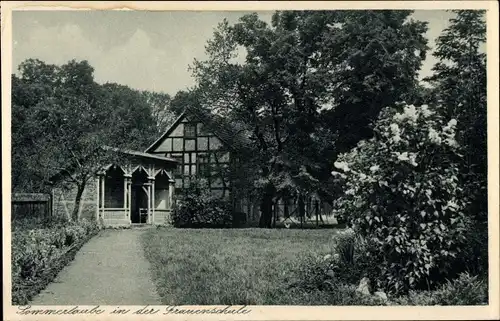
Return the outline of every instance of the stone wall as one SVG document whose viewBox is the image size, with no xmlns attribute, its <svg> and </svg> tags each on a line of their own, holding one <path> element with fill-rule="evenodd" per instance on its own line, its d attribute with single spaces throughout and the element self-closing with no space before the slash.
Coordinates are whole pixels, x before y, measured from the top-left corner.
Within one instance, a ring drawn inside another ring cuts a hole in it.
<svg viewBox="0 0 500 321">
<path fill-rule="evenodd" d="M 118 209 L 114 210 L 107 209 L 109 210 L 105 210 L 101 222 L 106 226 L 129 226 L 131 222 L 128 214 L 125 209 L 122 210 Z"/>
<path fill-rule="evenodd" d="M 68 186 L 68 188 L 55 188 L 52 190 L 53 198 L 53 216 L 60 216 L 70 218 L 74 208 L 75 201 L 77 190 L 76 186 L 73 184 Z M 94 179 L 90 179 L 87 183 L 81 198 L 80 207 L 80 218 L 84 218 L 90 220 L 96 220 L 97 206 L 96 183 L 97 178 Z"/>
<path fill-rule="evenodd" d="M 157 225 L 171 225 L 170 219 L 171 217 L 171 210 L 165 210 L 155 209 L 154 218 L 154 224 Z"/>
</svg>

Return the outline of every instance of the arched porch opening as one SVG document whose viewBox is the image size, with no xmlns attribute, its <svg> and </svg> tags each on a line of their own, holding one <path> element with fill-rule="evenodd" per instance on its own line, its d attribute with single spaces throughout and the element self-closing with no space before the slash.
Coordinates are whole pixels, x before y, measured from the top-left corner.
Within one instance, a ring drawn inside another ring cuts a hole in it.
<svg viewBox="0 0 500 321">
<path fill-rule="evenodd" d="M 171 208 L 171 201 L 169 195 L 170 182 L 171 180 L 167 173 L 162 171 L 156 175 L 155 180 L 155 210 L 167 210 Z"/>
<path fill-rule="evenodd" d="M 173 201 L 174 184 L 174 180 L 170 176 L 165 170 L 161 170 L 156 174 L 153 186 L 154 193 L 153 204 L 154 204 L 153 211 L 153 215 L 155 223 L 160 224 L 169 224 L 170 222 L 172 205 Z"/>
<path fill-rule="evenodd" d="M 104 208 L 109 209 L 123 209 L 124 207 L 125 194 L 124 179 L 124 171 L 118 166 L 111 166 L 105 173 L 104 204 Z"/>
<path fill-rule="evenodd" d="M 131 184 L 131 223 L 139 224 L 150 223 L 151 219 L 151 183 L 148 175 L 144 168 L 139 167 L 132 173 Z"/>
<path fill-rule="evenodd" d="M 105 224 L 117 224 L 119 225 L 128 223 L 128 213 L 126 209 L 127 193 L 127 184 L 124 170 L 119 165 L 110 165 L 102 172 L 98 174 L 97 194 L 98 210 L 99 218 L 104 220 Z"/>
</svg>

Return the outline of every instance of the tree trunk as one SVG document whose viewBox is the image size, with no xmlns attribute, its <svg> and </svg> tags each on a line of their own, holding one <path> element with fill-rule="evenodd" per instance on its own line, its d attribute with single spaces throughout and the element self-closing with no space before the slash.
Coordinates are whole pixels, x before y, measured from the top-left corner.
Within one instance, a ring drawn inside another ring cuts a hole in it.
<svg viewBox="0 0 500 321">
<path fill-rule="evenodd" d="M 273 217 L 272 226 L 274 228 L 276 228 L 276 224 L 278 213 L 279 208 L 278 207 L 278 199 L 276 199 L 274 203 L 273 213 Z"/>
<path fill-rule="evenodd" d="M 303 223 L 305 218 L 305 205 L 304 201 L 303 196 L 301 193 L 299 196 L 298 202 L 300 222 L 301 224 L 301 228 L 303 227 Z"/>
<path fill-rule="evenodd" d="M 315 208 L 316 222 L 316 226 L 319 226 L 319 207 L 318 200 L 315 200 Z"/>
<path fill-rule="evenodd" d="M 273 208 L 272 210 L 274 189 L 272 185 L 268 184 L 265 188 L 264 190 L 264 194 L 262 198 L 260 206 L 261 214 L 259 222 L 259 227 L 264 228 L 271 228 L 272 226 Z"/>
<path fill-rule="evenodd" d="M 76 194 L 74 208 L 72 214 L 72 220 L 75 221 L 79 221 L 80 211 L 81 197 L 82 199 L 83 192 L 85 188 L 85 183 L 82 184 L 77 186 L 77 192 Z"/>
</svg>

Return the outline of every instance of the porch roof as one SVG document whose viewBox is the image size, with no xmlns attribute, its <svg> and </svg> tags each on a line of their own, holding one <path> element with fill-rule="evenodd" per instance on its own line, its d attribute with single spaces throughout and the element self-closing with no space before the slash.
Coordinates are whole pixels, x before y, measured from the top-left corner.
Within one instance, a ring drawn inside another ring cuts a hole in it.
<svg viewBox="0 0 500 321">
<path fill-rule="evenodd" d="M 174 163 L 178 163 L 178 161 L 172 158 L 171 158 L 160 156 L 153 154 L 142 152 L 130 150 L 123 149 L 107 146 L 102 147 L 106 150 L 123 153 L 128 155 L 135 156 L 152 159 L 153 160 L 158 160 L 166 162 Z"/>
</svg>

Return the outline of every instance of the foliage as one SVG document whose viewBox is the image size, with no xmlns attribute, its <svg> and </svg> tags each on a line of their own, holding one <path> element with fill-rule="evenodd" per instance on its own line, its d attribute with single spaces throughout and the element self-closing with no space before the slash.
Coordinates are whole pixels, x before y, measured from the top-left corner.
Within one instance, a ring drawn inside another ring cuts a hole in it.
<svg viewBox="0 0 500 321">
<path fill-rule="evenodd" d="M 182 194 L 174 206 L 172 214 L 172 224 L 176 227 L 198 228 L 199 227 L 229 227 L 232 223 L 232 214 L 230 205 L 227 200 L 217 197 L 211 193 L 206 180 L 202 179 L 192 178 L 188 187 L 184 189 Z"/>
<path fill-rule="evenodd" d="M 50 188 L 52 183 L 76 187 L 77 191 L 72 217 L 77 220 L 80 199 L 87 181 L 103 166 L 120 158 L 105 152 L 100 148 L 106 145 L 125 149 L 143 148 L 149 144 L 155 132 L 155 122 L 151 115 L 151 108 L 138 92 L 127 87 L 114 84 L 98 85 L 94 80 L 92 67 L 85 61 L 78 62 L 73 60 L 61 66 L 51 65 L 35 59 L 28 59 L 19 65 L 19 76 L 12 75 L 12 103 L 13 189 L 25 192 L 44 191 Z"/>
<path fill-rule="evenodd" d="M 301 259 L 301 263 L 290 272 L 292 276 L 288 283 L 289 290 L 295 295 L 303 297 L 314 296 L 319 296 L 327 300 L 327 304 L 336 305 L 475 305 L 488 304 L 488 285 L 487 280 L 465 273 L 460 274 L 457 278 L 450 280 L 431 291 L 427 290 L 410 290 L 408 294 L 390 295 L 387 302 L 374 295 L 364 295 L 356 292 L 356 287 L 361 278 L 370 274 L 369 270 L 370 266 L 376 264 L 377 260 L 364 255 L 367 243 L 352 231 L 348 229 L 335 234 L 332 253 L 322 256 L 310 254 Z M 354 255 L 342 255 L 346 251 Z"/>
<path fill-rule="evenodd" d="M 156 136 L 158 137 L 166 131 L 168 127 L 172 124 L 175 119 L 175 115 L 171 108 L 172 99 L 169 94 L 147 91 L 142 91 L 141 94 L 151 109 L 151 115 L 156 123 Z"/>
<path fill-rule="evenodd" d="M 459 277 L 444 284 L 434 291 L 410 291 L 408 295 L 399 297 L 393 299 L 394 304 L 403 305 L 416 305 L 420 306 L 435 305 L 483 305 L 488 304 L 488 284 L 487 280 L 480 279 L 478 276 L 472 276 L 467 273 L 459 274 Z"/>
<path fill-rule="evenodd" d="M 458 173 L 459 147 L 455 139 L 456 119 L 447 121 L 433 109 L 424 105 L 418 108 L 412 105 L 403 107 L 400 112 L 388 108 L 382 111 L 381 115 L 374 128 L 377 136 L 367 141 L 362 141 L 348 153 L 340 155 L 335 165 L 341 172 L 332 173 L 345 182 L 344 195 L 335 202 L 335 210 L 347 219 L 359 235 L 377 245 L 370 255 L 381 256 L 384 260 L 378 264 L 379 273 L 376 279 L 378 287 L 394 292 L 405 291 L 409 289 L 433 286 L 435 282 L 454 270 L 451 265 L 456 257 L 461 253 L 466 242 L 466 232 L 471 219 L 464 212 L 468 200 L 458 183 Z"/>
<path fill-rule="evenodd" d="M 433 94 L 443 103 L 443 112 L 457 119 L 457 141 L 463 148 L 464 157 L 460 163 L 460 173 L 459 180 L 465 194 L 469 195 L 471 200 L 467 209 L 474 221 L 471 225 L 469 238 L 473 241 L 468 245 L 467 252 L 463 260 L 468 268 L 475 270 L 473 273 L 487 274 L 488 264 L 487 250 L 488 246 L 488 231 L 487 227 L 488 213 L 487 183 L 487 120 L 486 69 L 486 23 L 485 12 L 481 10 L 456 10 L 454 18 L 450 19 L 450 24 L 436 40 L 437 48 L 433 55 L 440 60 L 433 67 L 434 74 L 426 80 L 433 86 Z M 479 258 L 474 262 L 473 257 Z"/>
<path fill-rule="evenodd" d="M 325 161 L 372 132 L 366 128 L 372 118 L 376 116 L 382 107 L 400 99 L 414 87 L 418 70 L 426 51 L 425 24 L 408 19 L 411 11 L 293 11 L 275 12 L 271 26 L 259 19 L 257 14 L 248 14 L 232 27 L 226 20 L 219 24 L 206 48 L 208 60 L 195 62 L 192 69 L 197 82 L 195 92 L 200 105 L 212 109 L 233 121 L 243 124 L 250 133 L 256 151 L 246 161 L 254 163 L 258 170 L 255 187 L 262 197 L 260 227 L 270 227 L 274 200 L 313 192 L 328 194 L 328 185 L 324 180 L 332 165 Z M 239 64 L 235 60 L 240 49 L 244 49 L 246 56 L 245 63 Z"/>
<path fill-rule="evenodd" d="M 448 282 L 442 286 L 436 291 L 433 294 L 435 304 L 444 305 L 474 305 L 487 304 L 488 300 L 488 284 L 487 280 L 482 280 L 477 277 L 479 276 L 472 276 L 466 273 L 462 273 L 457 279 Z"/>
<path fill-rule="evenodd" d="M 59 270 L 64 266 L 59 263 L 68 261 L 68 252 L 78 248 L 88 239 L 98 231 L 98 225 L 94 222 L 83 220 L 78 223 L 67 222 L 60 220 L 48 221 L 38 227 L 34 228 L 32 223 L 26 220 L 24 225 L 22 222 L 16 222 L 16 227 L 13 231 L 12 236 L 12 296 L 13 304 L 25 304 L 46 285 L 53 279 Z"/>
</svg>

